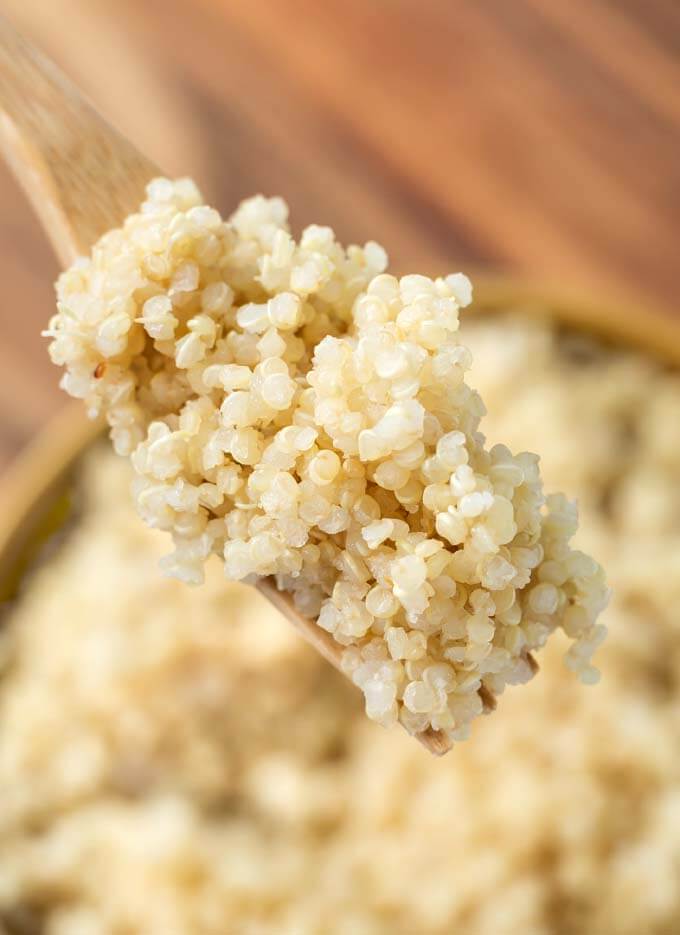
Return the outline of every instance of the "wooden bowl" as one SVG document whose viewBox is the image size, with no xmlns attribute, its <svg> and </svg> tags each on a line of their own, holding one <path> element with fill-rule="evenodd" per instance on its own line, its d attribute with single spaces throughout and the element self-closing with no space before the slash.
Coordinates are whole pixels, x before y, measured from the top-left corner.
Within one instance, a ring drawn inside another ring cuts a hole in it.
<svg viewBox="0 0 680 935">
<path fill-rule="evenodd" d="M 102 431 L 102 424 L 87 422 L 81 403 L 73 402 L 64 407 L 62 411 L 34 440 L 16 460 L 0 483 L 0 601 L 7 602 L 16 595 L 23 576 L 45 544 L 71 514 L 77 465 L 81 456 Z M 475 288 L 474 314 L 491 314 L 515 309 L 529 315 L 546 316 L 559 323 L 590 334 L 608 343 L 637 350 L 671 366 L 680 366 L 680 319 L 651 308 L 634 307 L 586 298 L 549 286 L 531 285 L 502 278 L 482 277 Z"/>
</svg>

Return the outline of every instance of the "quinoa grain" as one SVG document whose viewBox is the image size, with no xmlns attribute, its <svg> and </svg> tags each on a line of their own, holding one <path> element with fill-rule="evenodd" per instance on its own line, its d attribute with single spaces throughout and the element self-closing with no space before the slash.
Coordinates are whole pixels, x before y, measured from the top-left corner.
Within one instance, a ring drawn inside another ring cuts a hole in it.
<svg viewBox="0 0 680 935">
<path fill-rule="evenodd" d="M 344 647 L 343 670 L 365 693 L 369 716 L 387 726 L 399 720 L 412 733 L 433 729 L 462 740 L 482 706 L 479 691 L 494 695 L 532 675 L 528 654 L 542 647 L 571 607 L 569 665 L 589 683 L 597 677 L 589 658 L 603 631 L 596 620 L 608 596 L 600 566 L 568 545 L 577 527 L 576 507 L 560 494 L 544 495 L 537 455 L 513 454 L 503 443 L 488 447 L 479 428 L 485 405 L 465 380 L 473 359 L 459 336 L 459 310 L 471 301 L 471 285 L 462 274 L 439 278 L 389 275 L 385 253 L 376 243 L 341 248 L 329 227 L 309 226 L 296 243 L 288 228 L 285 202 L 258 196 L 243 203 L 228 222 L 204 205 L 192 181 L 152 181 L 142 208 L 58 279 L 58 310 L 48 329 L 52 361 L 65 367 L 62 387 L 108 418 L 115 451 L 130 457 L 136 474 L 133 491 L 138 511 L 148 524 L 171 533 L 176 550 L 161 561 L 165 572 L 194 585 L 203 582 L 205 561 L 214 553 L 222 557 L 227 578 L 270 575 Z M 503 591 L 503 610 L 497 611 L 492 598 Z"/>
</svg>

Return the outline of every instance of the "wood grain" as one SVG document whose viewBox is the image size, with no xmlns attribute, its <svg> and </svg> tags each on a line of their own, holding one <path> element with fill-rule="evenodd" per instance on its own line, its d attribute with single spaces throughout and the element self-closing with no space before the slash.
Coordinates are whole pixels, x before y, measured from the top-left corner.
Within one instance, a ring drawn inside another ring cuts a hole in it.
<svg viewBox="0 0 680 935">
<path fill-rule="evenodd" d="M 211 199 L 225 211 L 254 190 L 286 195 L 295 228 L 316 220 L 332 224 L 346 241 L 381 240 L 399 270 L 493 269 L 567 283 L 571 287 L 661 303 L 675 313 L 680 223 L 680 5 L 674 0 L 445 0 L 248 0 L 148 0 L 143 5 L 131 0 L 59 0 L 50 6 L 38 0 L 6 0 L 2 7 L 19 18 L 26 33 L 37 36 L 123 130 L 172 172 L 192 171 Z M 4 289 L 0 311 L 3 339 L 0 346 L 0 462 L 7 460 L 59 403 L 56 378 L 37 333 L 50 314 L 55 263 L 12 180 L 0 167 L 0 268 Z"/>
<path fill-rule="evenodd" d="M 140 204 L 147 184 L 161 173 L 158 167 L 101 117 L 79 90 L 37 47 L 23 38 L 5 18 L 0 17 L 0 150 L 41 221 L 42 227 L 62 265 L 66 267 L 88 251 L 103 234 L 122 223 Z"/>
</svg>

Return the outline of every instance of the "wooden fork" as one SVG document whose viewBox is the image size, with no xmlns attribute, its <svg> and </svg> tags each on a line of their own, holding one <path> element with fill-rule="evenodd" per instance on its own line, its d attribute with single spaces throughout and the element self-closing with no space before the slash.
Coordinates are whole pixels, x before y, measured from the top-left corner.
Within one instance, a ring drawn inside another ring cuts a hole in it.
<svg viewBox="0 0 680 935">
<path fill-rule="evenodd" d="M 87 253 L 98 238 L 140 207 L 148 181 L 164 174 L 115 129 L 109 125 L 71 81 L 48 58 L 30 44 L 0 16 L 0 150 L 28 196 L 59 259 L 67 267 L 77 257 Z M 317 651 L 341 672 L 342 647 L 313 621 L 299 615 L 288 593 L 279 591 L 271 578 L 258 581 L 257 587 Z M 415 736 L 433 754 L 442 755 L 452 746 L 444 733 L 430 729 Z M 494 697 L 482 689 L 481 696 L 486 710 L 494 707 Z"/>
</svg>

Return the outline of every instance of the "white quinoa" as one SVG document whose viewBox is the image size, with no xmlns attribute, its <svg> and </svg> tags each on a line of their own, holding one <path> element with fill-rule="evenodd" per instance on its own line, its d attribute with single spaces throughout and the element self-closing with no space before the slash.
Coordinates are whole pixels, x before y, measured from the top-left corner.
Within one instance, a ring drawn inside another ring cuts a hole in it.
<svg viewBox="0 0 680 935">
<path fill-rule="evenodd" d="M 447 935 L 675 935 L 680 929 L 680 484 L 680 377 L 635 354 L 605 350 L 528 321 L 469 322 L 464 337 L 477 358 L 470 377 L 489 403 L 488 433 L 521 449 L 542 425 L 543 472 L 550 486 L 569 486 L 581 501 L 580 539 L 605 559 L 614 591 L 607 617 L 610 633 L 598 656 L 604 678 L 597 687 L 583 692 L 560 661 L 568 640 L 557 633 L 541 656 L 541 673 L 521 691 L 508 693 L 494 716 L 477 721 L 471 740 L 437 761 L 401 733 L 380 731 L 363 717 L 353 688 L 302 642 L 254 590 L 224 582 L 217 562 L 208 563 L 206 585 L 196 591 L 157 576 L 154 565 L 165 547 L 164 534 L 143 528 L 127 503 L 128 467 L 121 461 L 97 451 L 85 463 L 85 519 L 32 582 L 2 631 L 0 697 L 0 931 L 46 935 Z"/>
<path fill-rule="evenodd" d="M 488 447 L 479 429 L 485 406 L 464 379 L 473 357 L 460 341 L 458 313 L 471 299 L 471 284 L 461 273 L 439 278 L 388 275 L 386 252 L 375 243 L 343 249 L 329 227 L 309 226 L 296 243 L 289 232 L 285 202 L 258 196 L 243 203 L 227 222 L 205 205 L 191 180 L 151 182 L 142 208 L 58 279 L 58 311 L 49 325 L 51 359 L 66 368 L 61 386 L 86 402 L 90 414 L 105 413 L 117 452 L 130 456 L 136 475 L 133 487 L 137 510 L 150 526 L 171 532 L 176 550 L 160 562 L 166 573 L 193 584 L 203 583 L 206 558 L 218 554 L 230 581 L 269 575 L 294 596 L 298 607 L 344 647 L 343 669 L 363 691 L 369 717 L 387 726 L 399 720 L 412 734 L 431 728 L 462 740 L 487 699 L 533 676 L 533 655 L 559 627 L 572 639 L 565 661 L 587 683 L 598 677 L 590 659 L 606 631 L 596 620 L 608 597 L 598 563 L 568 545 L 577 527 L 576 507 L 560 494 L 544 495 L 537 456 L 498 444 Z M 543 425 L 536 422 L 534 439 L 542 437 Z"/>
</svg>

